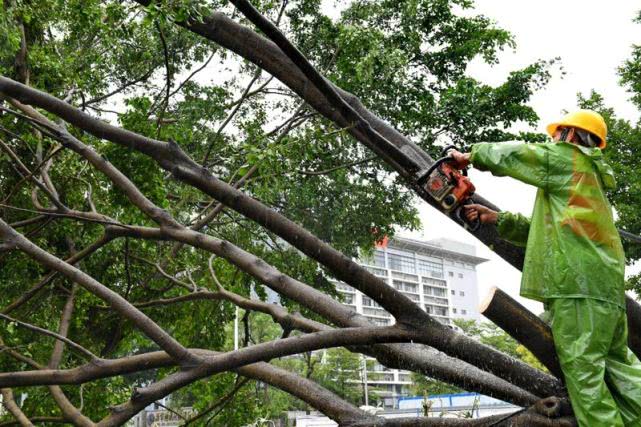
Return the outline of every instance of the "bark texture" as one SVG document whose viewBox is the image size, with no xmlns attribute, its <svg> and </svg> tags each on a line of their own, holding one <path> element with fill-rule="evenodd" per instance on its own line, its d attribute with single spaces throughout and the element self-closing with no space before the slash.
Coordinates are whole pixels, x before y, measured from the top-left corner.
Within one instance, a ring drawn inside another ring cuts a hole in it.
<svg viewBox="0 0 641 427">
<path fill-rule="evenodd" d="M 562 378 L 562 373 L 556 353 L 551 329 L 548 325 L 507 294 L 498 288 L 493 287 L 487 298 L 481 305 L 478 311 L 531 351 L 548 370 L 558 378 Z"/>
</svg>

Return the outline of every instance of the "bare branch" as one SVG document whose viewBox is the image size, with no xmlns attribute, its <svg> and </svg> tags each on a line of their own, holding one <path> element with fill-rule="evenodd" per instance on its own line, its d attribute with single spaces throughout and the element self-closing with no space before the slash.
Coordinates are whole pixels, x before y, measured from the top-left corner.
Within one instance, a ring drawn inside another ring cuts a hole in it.
<svg viewBox="0 0 641 427">
<path fill-rule="evenodd" d="M 147 72 L 140 77 L 131 81 L 125 83 L 121 86 L 105 94 L 91 99 L 81 103 L 80 107 L 84 109 L 94 103 L 98 103 L 115 95 L 125 90 L 130 87 L 147 80 L 153 73 L 157 66 L 152 66 Z"/>
<path fill-rule="evenodd" d="M 91 352 L 85 348 L 61 335 L 56 333 L 16 319 L 6 315 L 0 313 L 0 318 L 16 324 L 41 334 L 50 336 L 56 339 L 65 343 L 80 353 L 92 360 L 100 359 Z"/>
<path fill-rule="evenodd" d="M 175 90 L 171 92 L 169 96 L 171 97 L 178 93 L 192 78 L 207 67 L 216 54 L 216 51 L 209 56 L 209 57 L 203 64 L 203 65 L 198 68 L 191 73 L 190 74 L 186 79 L 181 82 Z"/>
<path fill-rule="evenodd" d="M 166 90 L 166 95 L 157 119 L 157 136 L 159 135 L 161 123 L 165 112 L 168 107 L 171 94 L 170 95 L 171 87 L 171 72 L 169 60 L 169 54 L 167 45 L 164 34 L 160 25 L 158 21 L 154 21 L 155 26 L 158 31 L 159 36 L 163 49 L 164 58 L 166 73 L 166 82 L 165 86 Z"/>
<path fill-rule="evenodd" d="M 83 272 L 43 250 L 9 227 L 5 222 L 0 219 L 0 238 L 15 243 L 17 247 L 42 264 L 61 273 L 73 281 L 79 284 L 92 293 L 105 301 L 123 316 L 131 321 L 150 338 L 182 364 L 193 364 L 199 360 L 175 340 L 154 322 L 119 295 Z"/>
<path fill-rule="evenodd" d="M 8 155 L 17 166 L 19 169 L 22 176 L 26 179 L 30 179 L 41 191 L 46 194 L 51 201 L 59 210 L 63 212 L 68 210 L 66 206 L 60 202 L 56 194 L 52 193 L 50 189 L 43 183 L 34 177 L 32 172 L 24 165 L 16 154 L 11 149 L 5 142 L 0 139 L 0 148 L 8 154 Z"/>
<path fill-rule="evenodd" d="M 254 83 L 257 81 L 261 74 L 262 70 L 258 68 L 253 77 L 248 84 L 245 89 L 234 109 L 230 113 L 218 129 L 216 133 L 212 138 L 207 148 L 206 153 L 201 163 L 202 165 L 206 166 L 212 149 L 214 144 L 218 139 L 225 127 L 228 125 L 239 110 L 242 105 L 243 101 L 246 99 L 249 92 Z"/>
<path fill-rule="evenodd" d="M 11 223 L 10 226 L 14 228 L 19 228 L 27 226 L 33 224 L 41 222 L 46 219 L 49 218 L 45 215 L 39 215 L 25 220 L 14 222 L 16 223 Z"/>
<path fill-rule="evenodd" d="M 1 312 L 7 314 L 24 304 L 32 298 L 45 286 L 59 274 L 56 270 L 47 275 L 39 282 L 30 289 L 22 294 L 18 299 L 4 308 Z M 89 256 L 111 241 L 114 238 L 106 234 L 105 234 L 91 244 L 76 254 L 65 260 L 66 263 L 74 265 L 86 257 Z"/>
<path fill-rule="evenodd" d="M 53 385 L 49 387 L 51 395 L 63 414 L 64 417 L 78 426 L 85 427 L 93 427 L 96 425 L 81 412 L 82 408 L 82 403 L 80 409 L 75 407 L 67 397 L 60 386 Z M 74 284 L 62 312 L 59 329 L 59 335 L 63 337 L 67 337 L 73 311 L 77 286 Z M 60 340 L 55 343 L 49 363 L 48 367 L 52 369 L 57 369 L 61 361 L 64 348 L 64 341 Z M 76 254 L 75 246 L 72 240 L 68 236 L 67 241 L 72 256 Z M 82 402 L 82 384 L 81 386 L 80 393 Z M 91 361 L 97 361 L 95 357 Z"/>
<path fill-rule="evenodd" d="M 134 259 L 141 261 L 155 267 L 155 268 L 161 275 L 167 279 L 172 283 L 179 286 L 191 291 L 196 291 L 197 289 L 192 285 L 177 279 L 177 278 L 167 273 L 159 263 L 155 263 L 153 262 L 137 256 L 133 256 Z M 166 289 L 162 291 L 169 290 Z"/>
<path fill-rule="evenodd" d="M 59 337 L 67 337 L 75 300 L 75 296 L 77 291 L 77 286 L 72 284 L 72 289 L 70 294 L 68 297 L 61 316 L 59 332 Z M 68 341 L 60 339 L 56 341 L 48 366 L 53 369 L 57 368 L 60 364 L 64 348 L 64 343 Z M 89 351 L 92 361 L 98 358 Z"/>
<path fill-rule="evenodd" d="M 219 407 L 224 407 L 224 405 L 231 401 L 237 392 L 249 381 L 247 378 L 243 378 L 235 384 L 232 390 L 216 401 L 212 403 L 206 408 L 195 416 L 187 420 L 182 426 L 187 426 L 206 416 L 214 410 Z"/>
<path fill-rule="evenodd" d="M 12 390 L 7 388 L 0 389 L 2 397 L 2 403 L 5 408 L 14 416 L 21 426 L 28 427 L 33 427 L 33 425 L 26 415 L 22 411 L 16 403 L 14 398 Z"/>
<path fill-rule="evenodd" d="M 313 171 L 297 170 L 298 173 L 306 175 L 318 176 L 319 175 L 325 175 L 340 169 L 348 168 L 362 164 L 367 163 L 378 158 L 377 156 L 371 156 L 364 159 L 337 166 L 320 171 Z"/>
</svg>

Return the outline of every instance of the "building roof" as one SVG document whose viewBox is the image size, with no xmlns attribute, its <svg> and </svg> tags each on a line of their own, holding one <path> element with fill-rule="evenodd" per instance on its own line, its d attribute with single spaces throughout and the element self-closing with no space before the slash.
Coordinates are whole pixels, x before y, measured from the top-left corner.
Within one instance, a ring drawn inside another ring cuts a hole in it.
<svg viewBox="0 0 641 427">
<path fill-rule="evenodd" d="M 475 247 L 465 243 L 443 238 L 428 241 L 424 241 L 403 237 L 394 236 L 388 243 L 388 247 L 393 248 L 407 250 L 423 255 L 445 258 L 457 261 L 471 264 L 475 266 L 490 260 L 475 255 Z"/>
</svg>

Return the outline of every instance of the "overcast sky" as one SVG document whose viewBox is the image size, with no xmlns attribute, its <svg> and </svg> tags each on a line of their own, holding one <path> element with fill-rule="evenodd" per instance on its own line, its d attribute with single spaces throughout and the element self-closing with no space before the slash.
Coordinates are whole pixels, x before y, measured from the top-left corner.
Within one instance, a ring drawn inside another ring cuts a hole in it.
<svg viewBox="0 0 641 427">
<path fill-rule="evenodd" d="M 555 0 L 522 1 L 514 0 L 477 0 L 477 11 L 497 21 L 499 27 L 512 31 L 517 44 L 516 49 L 504 52 L 500 56 L 500 63 L 491 67 L 475 61 L 469 69 L 471 75 L 489 84 L 501 84 L 510 71 L 519 69 L 539 59 L 560 58 L 566 76 L 556 73 L 546 89 L 537 93 L 531 103 L 541 118 L 537 131 L 543 132 L 547 123 L 558 120 L 563 111 L 576 108 L 576 93 L 588 94 L 592 88 L 604 96 L 607 104 L 613 107 L 619 116 L 632 120 L 639 119 L 639 112 L 628 100 L 628 94 L 619 84 L 617 69 L 630 55 L 632 44 L 641 44 L 641 25 L 631 22 L 641 9 L 641 3 L 629 1 Z M 418 203 L 424 230 L 417 233 L 402 232 L 401 235 L 424 239 L 443 237 L 469 242 L 473 240 L 477 247 L 477 254 L 492 260 L 478 267 L 480 298 L 484 299 L 491 286 L 498 286 L 515 297 L 530 309 L 537 313 L 543 309 L 540 303 L 518 297 L 521 273 L 496 256 L 486 247 L 426 203 Z M 535 193 L 534 189 L 508 178 L 496 178 L 487 173 L 471 171 L 470 176 L 479 192 L 505 210 L 531 214 Z"/>
</svg>

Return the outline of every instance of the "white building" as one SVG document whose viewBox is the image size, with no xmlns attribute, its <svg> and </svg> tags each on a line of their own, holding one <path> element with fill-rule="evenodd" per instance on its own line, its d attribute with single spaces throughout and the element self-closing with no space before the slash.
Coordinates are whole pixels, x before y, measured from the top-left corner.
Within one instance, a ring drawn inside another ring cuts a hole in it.
<svg viewBox="0 0 641 427">
<path fill-rule="evenodd" d="M 376 248 L 371 258 L 359 260 L 360 264 L 411 299 L 436 319 L 445 324 L 452 324 L 452 319 L 479 320 L 476 266 L 488 260 L 476 256 L 475 246 L 447 239 L 440 239 L 424 242 L 412 239 L 397 237 Z M 400 396 L 408 396 L 408 387 L 411 383 L 411 375 L 408 371 L 391 370 L 375 362 L 373 369 L 367 371 L 367 383 L 371 389 L 382 397 L 386 407 L 395 407 Z M 363 315 L 376 325 L 388 325 L 394 322 L 393 317 L 375 302 L 357 290 L 343 283 L 337 283 L 337 288 L 343 295 L 343 302 L 357 312 Z"/>
</svg>

